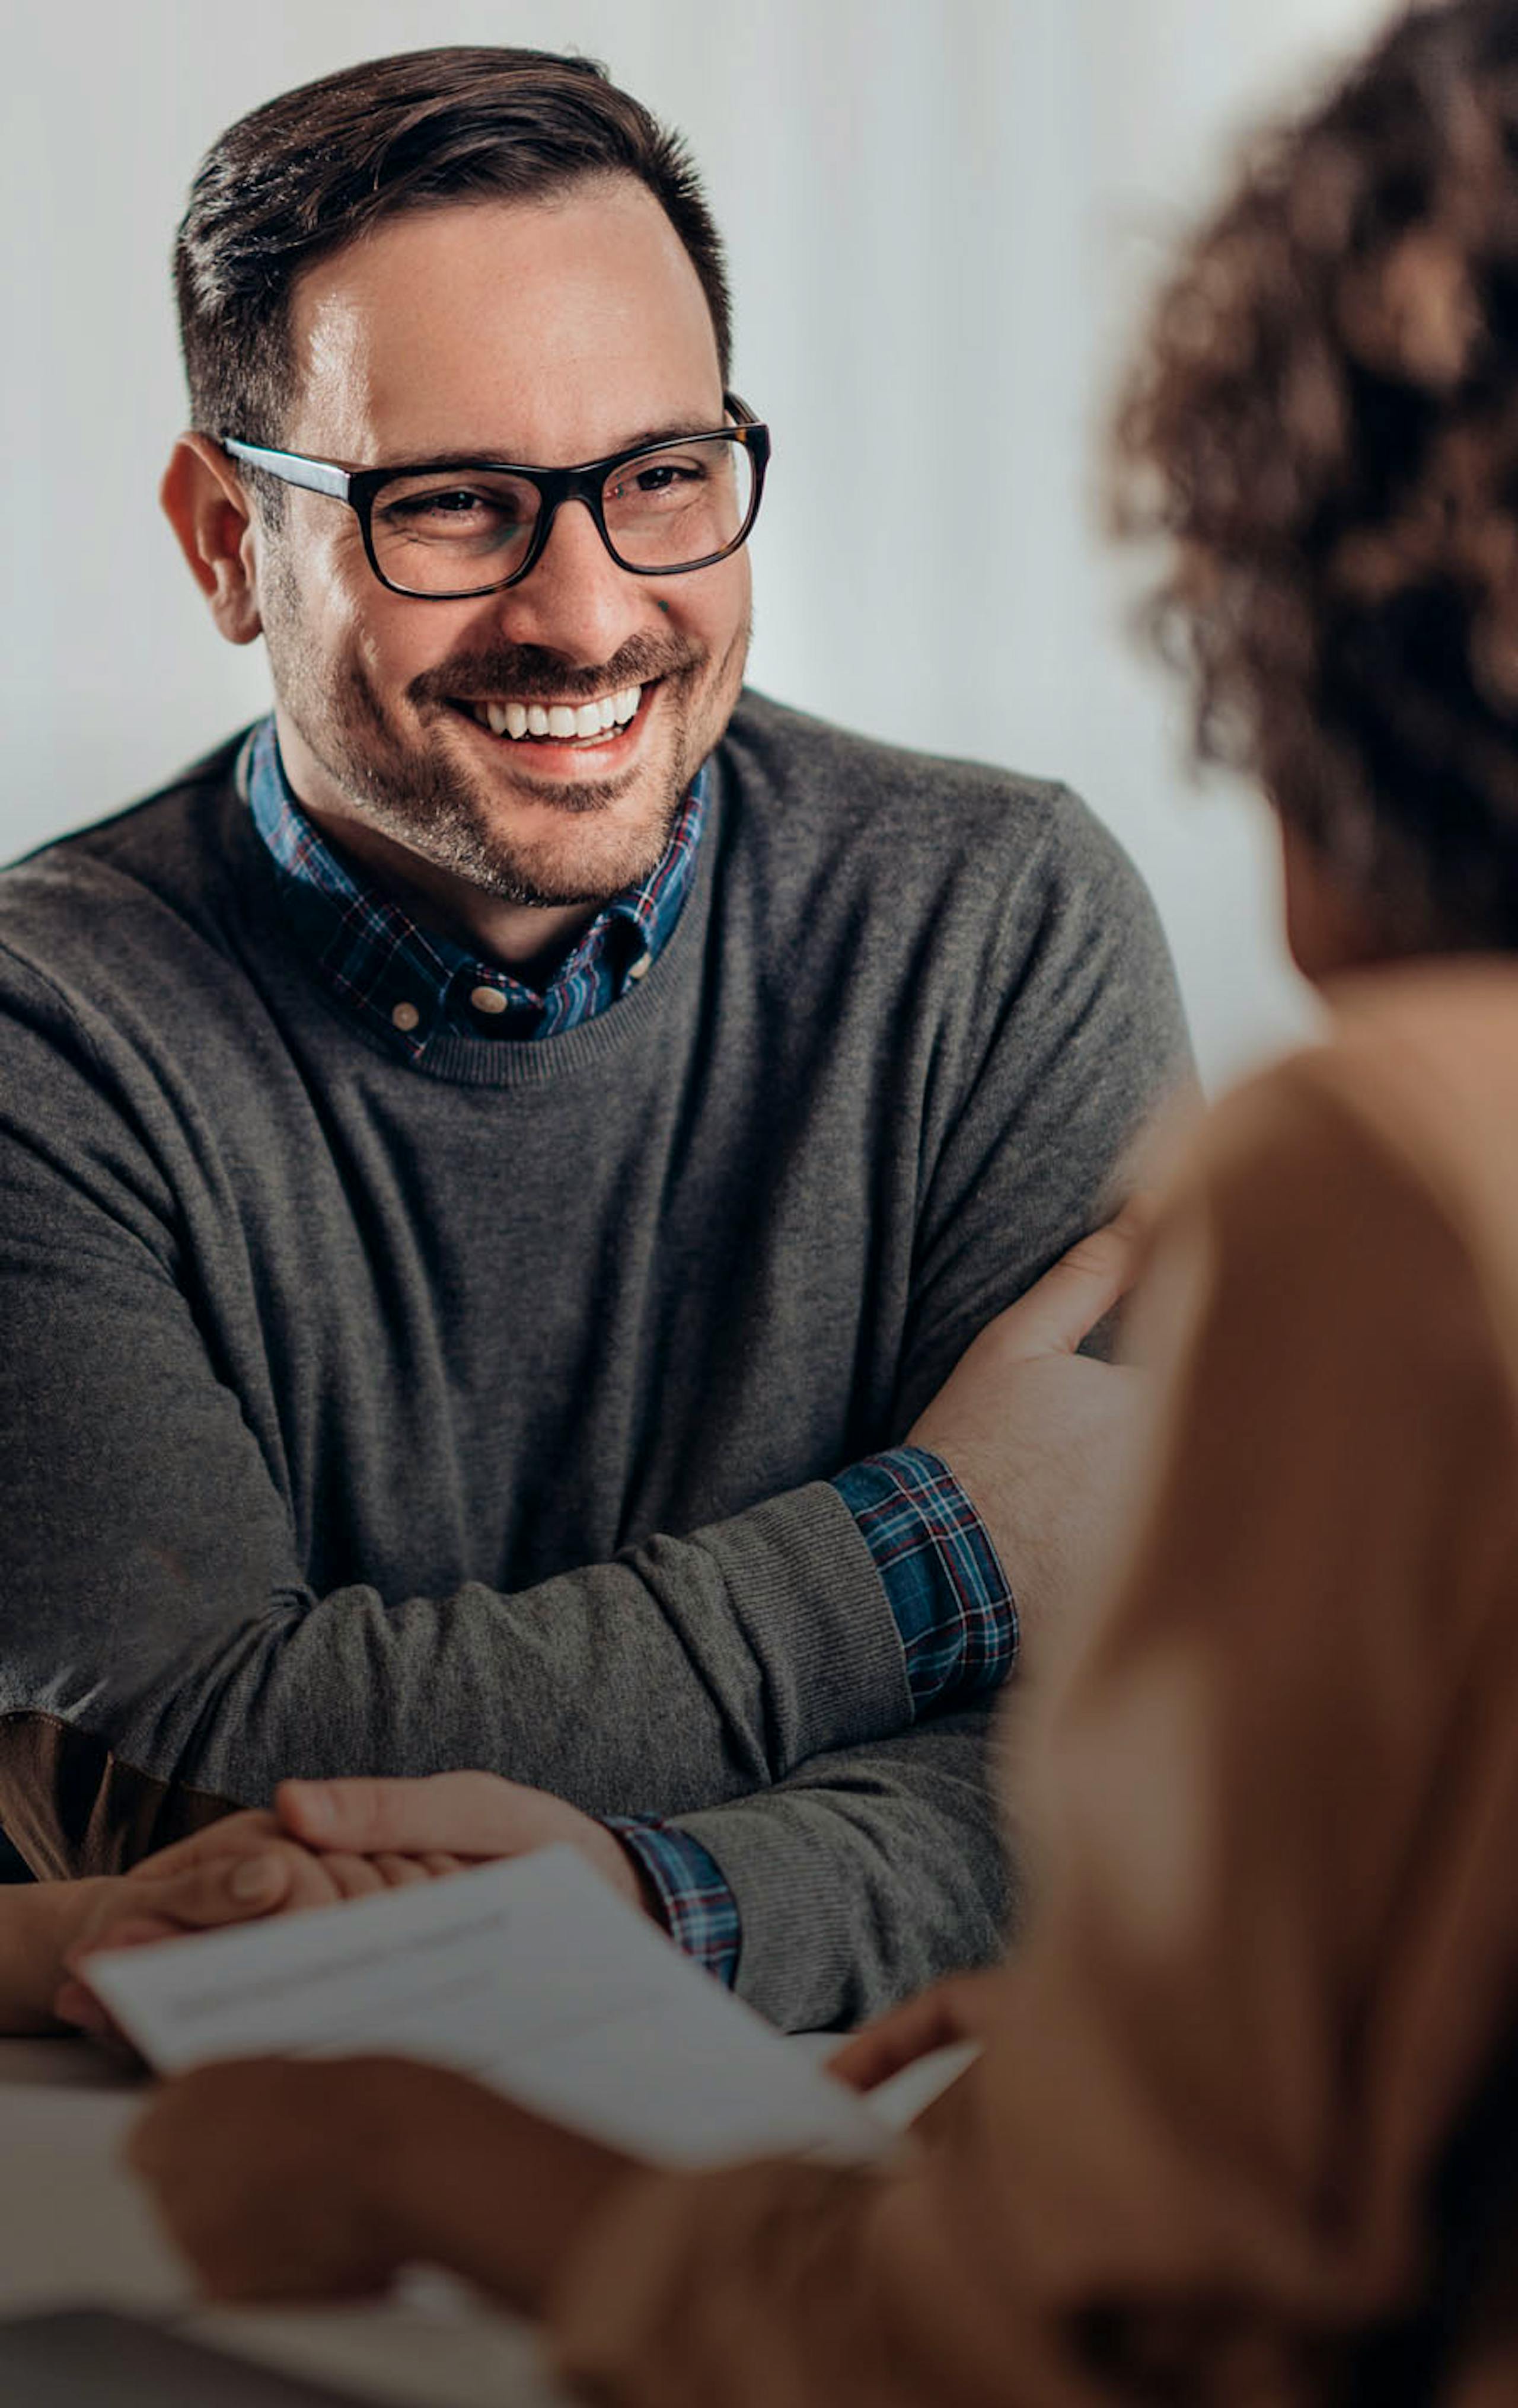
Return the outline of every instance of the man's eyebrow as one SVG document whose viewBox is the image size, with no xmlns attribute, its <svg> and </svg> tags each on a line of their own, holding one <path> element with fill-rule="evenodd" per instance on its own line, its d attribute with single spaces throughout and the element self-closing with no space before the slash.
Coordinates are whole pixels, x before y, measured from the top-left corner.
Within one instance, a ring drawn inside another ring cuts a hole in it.
<svg viewBox="0 0 1518 2408">
<path fill-rule="evenodd" d="M 645 444 L 680 441 L 695 437 L 723 431 L 724 420 L 719 417 L 716 424 L 707 417 L 692 417 L 648 428 L 640 433 L 629 436 L 624 445 L 618 446 L 618 450 L 629 449 Z"/>
<path fill-rule="evenodd" d="M 394 473 L 409 470 L 423 472 L 481 465 L 540 466 L 544 464 L 528 462 L 519 454 L 504 451 L 455 446 L 448 450 L 422 455 L 411 454 L 391 462 L 379 461 L 373 465 Z M 722 431 L 720 423 L 714 425 L 707 418 L 691 418 L 650 427 L 630 435 L 609 452 L 596 457 L 614 457 L 626 451 L 650 444 L 680 441 Z"/>
</svg>

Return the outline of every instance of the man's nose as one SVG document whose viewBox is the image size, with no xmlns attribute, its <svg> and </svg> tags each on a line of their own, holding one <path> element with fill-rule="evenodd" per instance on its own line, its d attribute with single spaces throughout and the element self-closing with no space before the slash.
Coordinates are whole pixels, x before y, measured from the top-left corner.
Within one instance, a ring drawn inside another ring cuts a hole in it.
<svg viewBox="0 0 1518 2408">
<path fill-rule="evenodd" d="M 494 597 L 503 633 L 512 643 L 535 645 L 557 653 L 568 661 L 586 666 L 604 664 L 645 623 L 642 581 L 614 562 L 585 503 L 571 499 L 559 507 L 542 553 L 522 583 Z"/>
</svg>

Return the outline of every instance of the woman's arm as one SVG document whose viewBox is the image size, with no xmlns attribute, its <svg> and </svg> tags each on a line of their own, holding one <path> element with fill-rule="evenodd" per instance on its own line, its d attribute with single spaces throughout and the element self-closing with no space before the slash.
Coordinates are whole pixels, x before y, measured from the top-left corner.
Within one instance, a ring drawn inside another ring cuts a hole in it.
<svg viewBox="0 0 1518 2408">
<path fill-rule="evenodd" d="M 212 2295 L 225 2299 L 362 2296 L 382 2289 L 398 2268 L 415 2260 L 443 2265 L 518 2309 L 537 2312 L 551 2280 L 591 2216 L 642 2170 L 623 2155 L 547 2122 L 460 2074 L 414 2060 L 381 2057 L 311 2062 L 267 2057 L 204 2066 L 166 2085 L 131 2137 L 131 2164 L 154 2187 L 162 2218 Z"/>
<path fill-rule="evenodd" d="M 64 1978 L 64 1956 L 91 1912 L 99 1892 L 112 1885 L 104 1880 L 74 1883 L 0 1885 L 0 2033 L 7 2036 L 54 2031 L 60 2028 L 51 2004 Z"/>
<path fill-rule="evenodd" d="M 1489 1292 L 1413 1140 L 1384 1137 L 1330 1056 L 1279 1070 L 1222 1108 L 1162 1226 L 1150 1295 L 1164 1403 L 1127 1559 L 1106 1601 L 1026 1702 L 1015 1761 L 1038 1884 L 1029 1940 L 969 2002 L 984 2047 L 911 2162 L 880 2177 L 796 2165 L 641 2179 L 610 2198 L 563 2260 L 545 2302 L 561 2365 L 611 2408 L 870 2402 L 891 2408 L 1303 2392 L 1302 2369 L 1416 2296 L 1428 2173 L 1511 1994 L 1511 1833 L 1518 1817 L 1518 1422 Z"/>
</svg>

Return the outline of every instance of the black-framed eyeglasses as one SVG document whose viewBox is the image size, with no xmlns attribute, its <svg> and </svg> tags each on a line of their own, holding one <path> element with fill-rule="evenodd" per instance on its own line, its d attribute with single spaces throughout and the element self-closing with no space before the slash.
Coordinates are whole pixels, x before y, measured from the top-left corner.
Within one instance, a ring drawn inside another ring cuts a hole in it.
<svg viewBox="0 0 1518 2408">
<path fill-rule="evenodd" d="M 560 469 L 470 459 L 360 470 L 222 436 L 222 448 L 235 458 L 290 484 L 343 501 L 355 511 L 369 565 L 384 587 L 411 598 L 466 599 L 506 589 L 526 579 L 542 553 L 558 509 L 571 499 L 585 503 L 613 561 L 635 575 L 660 576 L 688 573 L 727 558 L 745 541 L 758 511 L 770 453 L 770 432 L 736 395 L 727 394 L 723 405 L 734 423 L 720 429 L 636 444 L 602 459 Z"/>
</svg>

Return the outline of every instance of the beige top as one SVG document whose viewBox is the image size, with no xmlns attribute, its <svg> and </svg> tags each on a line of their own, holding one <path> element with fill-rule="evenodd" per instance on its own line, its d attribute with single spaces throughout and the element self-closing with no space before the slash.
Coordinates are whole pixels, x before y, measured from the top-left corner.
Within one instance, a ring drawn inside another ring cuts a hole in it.
<svg viewBox="0 0 1518 2408">
<path fill-rule="evenodd" d="M 1011 1965 L 984 1986 L 984 2053 L 907 2161 L 882 2174 L 774 2164 L 702 2176 L 649 2176 L 604 2214 L 563 2273 L 549 2318 L 559 2364 L 599 2400 L 662 2407 L 1091 2408 L 1121 2400 L 1294 2403 L 1337 2396 L 1341 2340 L 1418 2296 L 1424 2274 L 1421 2184 L 1515 2014 L 1518 1938 L 1518 970 L 1489 961 L 1346 982 L 1339 1035 L 1236 1092 L 1207 1122 L 1164 1207 L 1145 1296 L 1163 1300 L 1159 1437 L 1124 1572 L 1024 1699 L 1012 1765 L 1023 1853 L 1032 1834 L 1040 1913 Z M 1456 2389 L 1463 2408 L 1518 2398 L 1518 2308 L 1467 2348 Z"/>
</svg>

